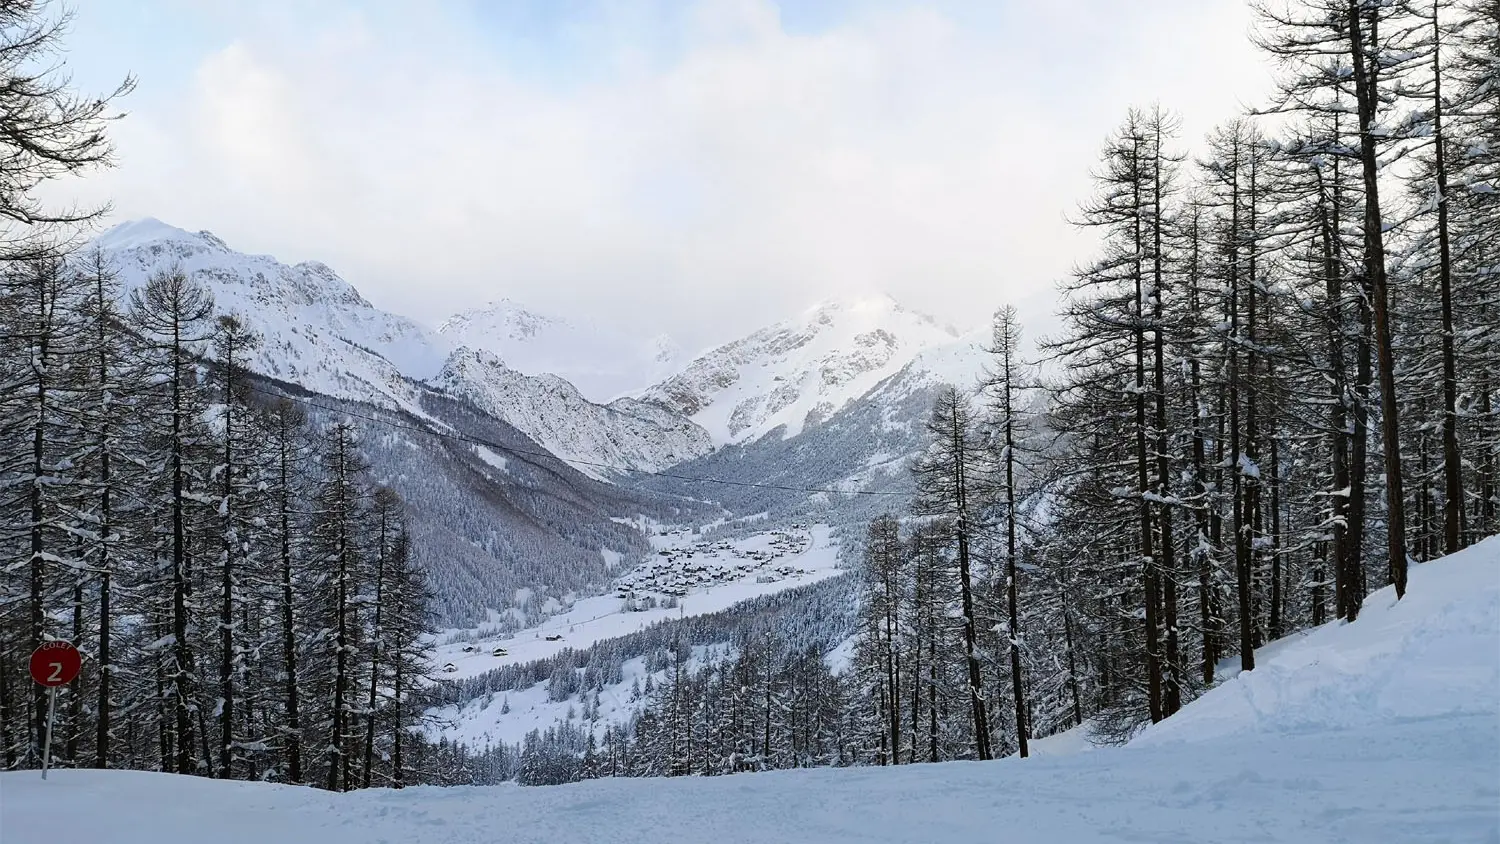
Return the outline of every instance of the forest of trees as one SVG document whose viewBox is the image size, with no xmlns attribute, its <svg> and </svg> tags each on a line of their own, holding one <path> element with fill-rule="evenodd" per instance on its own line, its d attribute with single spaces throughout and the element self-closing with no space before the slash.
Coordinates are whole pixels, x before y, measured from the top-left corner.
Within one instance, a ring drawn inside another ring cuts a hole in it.
<svg viewBox="0 0 1500 844">
<path fill-rule="evenodd" d="M 34 189 L 55 177 L 109 164 L 110 98 L 90 99 L 71 92 L 53 60 L 67 21 L 37 3 L 0 3 L 0 284 L 0 763 L 7 769 L 40 765 L 49 697 L 25 673 L 30 653 L 44 642 L 66 639 L 83 652 L 84 671 L 58 694 L 50 754 L 54 766 L 146 769 L 220 777 L 308 783 L 338 790 L 434 779 L 444 749 L 425 746 L 410 728 L 421 716 L 416 696 L 429 670 L 429 589 L 411 546 L 401 498 L 372 479 L 352 423 L 312 426 L 299 403 L 267 389 L 241 366 L 257 340 L 234 315 L 217 313 L 210 292 L 180 271 L 159 272 L 125 297 L 104 254 L 70 251 L 68 233 L 101 209 L 52 210 L 35 199 Z"/>
<path fill-rule="evenodd" d="M 429 672 L 428 586 L 413 554 L 399 495 L 372 480 L 352 423 L 338 422 L 317 431 L 296 402 L 259 387 L 237 363 L 254 339 L 233 316 L 215 314 L 210 294 L 182 273 L 157 273 L 120 308 L 109 269 L 97 255 L 78 258 L 38 257 L 8 264 L 0 278 L 0 461 L 0 538 L 6 550 L 0 581 L 0 750 L 6 767 L 31 767 L 40 761 L 47 698 L 23 671 L 31 650 L 52 639 L 72 641 L 86 657 L 81 678 L 61 691 L 52 746 L 54 765 L 142 768 L 225 777 L 305 782 L 341 789 L 410 780 L 410 727 L 420 716 L 414 696 Z"/>
<path fill-rule="evenodd" d="M 596 774 L 706 774 L 806 764 L 884 764 L 1026 755 L 1028 741 L 1086 723 L 1096 740 L 1116 743 L 1173 714 L 1214 682 L 1222 668 L 1253 670 L 1259 645 L 1336 618 L 1356 624 L 1364 596 L 1389 584 L 1403 596 L 1409 568 L 1500 532 L 1500 70 L 1500 2 L 1302 0 L 1291 4 L 1257 3 L 1256 43 L 1277 65 L 1276 97 L 1187 148 L 1165 107 L 1133 108 L 1106 142 L 1076 223 L 1098 231 L 1103 248 L 1063 285 L 1063 331 L 1039 341 L 1041 360 L 1022 361 L 1021 328 L 1010 308 L 996 314 L 987 377 L 942 391 L 928 421 L 929 448 L 913 468 L 918 493 L 911 512 L 874 519 L 865 537 L 854 660 L 843 674 L 753 636 L 691 670 L 680 647 L 655 660 L 658 677 L 630 729 L 610 728 L 605 746 L 566 726 L 527 738 L 520 762 L 521 781 L 552 782 Z"/>
<path fill-rule="evenodd" d="M 1107 141 L 1077 222 L 1100 233 L 1103 249 L 1064 285 L 1063 331 L 1041 341 L 1040 368 L 1018 359 L 1019 326 L 1008 308 L 996 315 L 990 374 L 973 392 L 963 384 L 940 397 L 929 424 L 931 448 L 917 468 L 918 503 L 910 518 L 872 523 L 865 558 L 864 641 L 856 669 L 882 718 L 878 743 L 894 761 L 941 758 L 942 716 L 961 720 L 969 738 L 960 755 L 980 759 L 1086 721 L 1098 738 L 1117 741 L 1171 715 L 1214 681 L 1221 660 L 1252 671 L 1256 647 L 1299 629 L 1339 618 L 1355 623 L 1365 595 L 1388 584 L 1404 595 L 1409 568 L 1500 531 L 1500 193 L 1500 2 L 1372 3 L 1308 0 L 1288 6 L 1258 3 L 1257 43 L 1279 67 L 1277 95 L 1264 109 L 1216 128 L 1195 150 L 1182 149 L 1175 118 L 1162 107 L 1133 109 Z"/>
</svg>

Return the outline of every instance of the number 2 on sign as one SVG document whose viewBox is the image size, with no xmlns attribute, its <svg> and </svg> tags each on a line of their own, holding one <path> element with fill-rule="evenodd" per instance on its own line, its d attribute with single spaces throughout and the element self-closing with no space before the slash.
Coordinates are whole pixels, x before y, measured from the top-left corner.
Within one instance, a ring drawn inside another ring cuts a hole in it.
<svg viewBox="0 0 1500 844">
<path fill-rule="evenodd" d="M 60 681 L 64 667 L 63 663 L 58 662 L 49 663 L 52 671 L 48 678 L 48 683 L 55 683 Z"/>
</svg>

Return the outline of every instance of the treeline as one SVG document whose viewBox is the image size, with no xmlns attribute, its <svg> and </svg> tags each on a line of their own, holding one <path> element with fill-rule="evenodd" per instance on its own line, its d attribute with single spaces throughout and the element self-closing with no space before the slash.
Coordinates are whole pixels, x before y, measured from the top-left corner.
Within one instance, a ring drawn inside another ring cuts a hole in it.
<svg viewBox="0 0 1500 844">
<path fill-rule="evenodd" d="M 1410 565 L 1450 553 L 1500 529 L 1500 382 L 1500 81 L 1494 60 L 1500 21 L 1498 3 L 1311 3 L 1261 7 L 1257 41 L 1281 66 L 1277 99 L 1263 112 L 1214 129 L 1193 156 L 1177 148 L 1177 121 L 1161 107 L 1132 111 L 1107 142 L 1078 222 L 1100 232 L 1104 249 L 1064 286 L 1063 331 L 1040 344 L 1053 375 L 1043 384 L 1019 358 L 1019 327 L 1009 309 L 996 315 L 991 371 L 975 393 L 955 388 L 939 399 L 929 425 L 931 447 L 918 466 L 919 505 L 905 532 L 894 518 L 875 521 L 867 541 L 863 640 L 858 667 L 884 721 L 880 740 L 895 761 L 928 758 L 944 712 L 928 696 L 947 688 L 967 697 L 965 756 L 984 758 L 1086 720 L 1103 738 L 1119 740 L 1171 715 L 1213 682 L 1221 659 L 1252 671 L 1256 647 L 1308 625 L 1357 617 L 1365 595 L 1388 584 L 1404 595 Z"/>
<path fill-rule="evenodd" d="M 209 292 L 180 272 L 159 272 L 124 299 L 102 254 L 73 259 L 41 257 L 0 267 L 0 545 L 0 753 L 7 769 L 40 764 L 48 697 L 24 672 L 30 651 L 49 639 L 71 641 L 85 654 L 85 671 L 58 695 L 53 765 L 148 769 L 230 778 L 279 780 L 343 789 L 408 781 L 415 692 L 428 673 L 428 586 L 411 550 L 400 497 L 372 481 L 352 423 L 338 422 L 314 431 L 298 403 L 260 389 L 240 364 L 257 341 L 232 315 L 217 315 Z"/>
<path fill-rule="evenodd" d="M 803 767 L 887 764 L 898 749 L 904 763 L 914 751 L 922 760 L 968 758 L 972 755 L 967 723 L 969 704 L 963 671 L 955 672 L 946 646 L 930 668 L 917 666 L 918 675 L 935 679 L 919 692 L 932 706 L 920 715 L 920 746 L 895 748 L 882 736 L 887 720 L 865 670 L 871 640 L 861 636 L 851 643 L 848 625 L 832 640 L 803 640 L 789 632 L 816 618 L 811 605 L 788 605 L 784 614 L 743 619 L 732 632 L 721 633 L 716 644 L 690 644 L 686 637 L 676 638 L 644 655 L 641 674 L 630 679 L 628 690 L 589 684 L 555 700 L 577 700 L 565 719 L 544 730 L 533 730 L 518 747 L 498 749 L 515 768 L 494 771 L 526 785 L 550 785 L 608 776 L 712 776 Z M 632 710 L 626 719 L 608 718 L 601 712 L 601 695 L 608 692 Z"/>
<path fill-rule="evenodd" d="M 854 764 L 865 761 L 857 739 L 858 714 L 847 699 L 852 688 L 828 665 L 824 648 L 815 644 L 799 648 L 789 646 L 770 624 L 751 624 L 738 633 L 731 647 L 694 648 L 680 642 L 647 660 L 645 681 L 634 679 L 628 699 L 639 707 L 627 723 L 602 723 L 599 714 L 599 689 L 584 690 L 577 721 L 570 718 L 544 731 L 532 731 L 519 748 L 515 778 L 522 785 L 549 785 L 607 776 L 656 776 L 715 775 L 799 767 Z"/>
<path fill-rule="evenodd" d="M 664 623 L 627 638 L 638 645 L 619 652 L 615 640 L 539 662 L 526 671 L 506 670 L 455 684 L 454 690 L 492 705 L 505 691 L 547 682 L 550 700 L 575 702 L 565 719 L 550 727 L 531 731 L 521 744 L 484 748 L 484 757 L 502 761 L 486 768 L 486 774 L 528 785 L 550 785 L 606 776 L 709 776 L 800 767 L 870 765 L 915 761 L 973 758 L 966 664 L 955 658 L 962 625 L 940 596 L 950 596 L 952 558 L 940 556 L 941 541 L 927 530 L 920 585 L 924 611 L 904 634 L 937 631 L 910 643 L 917 656 L 898 671 L 922 680 L 909 690 L 921 699 L 901 717 L 901 734 L 894 746 L 885 731 L 891 720 L 866 667 L 878 662 L 879 640 L 857 624 L 870 618 L 871 595 L 853 596 L 844 578 L 775 595 L 713 616 Z M 609 716 L 600 708 L 603 695 L 613 695 L 631 711 L 625 719 Z M 623 660 L 641 658 L 640 673 L 628 678 Z M 1014 751 L 997 727 L 995 754 Z M 898 523 L 890 517 L 879 522 L 899 532 Z M 993 631 L 984 631 L 981 642 L 993 641 Z"/>
<path fill-rule="evenodd" d="M 468 781 L 485 784 L 514 780 L 524 785 L 551 785 L 605 776 L 718 775 L 743 771 L 867 762 L 850 727 L 848 697 L 854 691 L 840 671 L 837 647 L 853 633 L 856 616 L 852 578 L 842 576 L 748 600 L 722 612 L 661 621 L 637 632 L 552 656 L 437 685 L 428 691 L 431 706 L 494 706 L 498 695 L 501 716 L 510 712 L 505 693 L 546 683 L 550 702 L 573 701 L 566 718 L 547 728 L 534 730 L 519 744 L 452 748 L 466 757 L 460 767 Z M 624 720 L 607 719 L 600 706 L 603 694 L 622 695 L 631 712 Z M 643 671 L 623 690 L 630 662 L 636 660 Z"/>
<path fill-rule="evenodd" d="M 595 643 L 585 648 L 566 648 L 551 657 L 506 665 L 464 679 L 448 680 L 428 691 L 432 705 L 462 706 L 481 698 L 492 698 L 495 693 L 524 690 L 547 682 L 550 701 L 565 701 L 582 692 L 597 692 L 623 681 L 625 662 L 643 658 L 649 671 L 663 671 L 674 649 L 715 646 L 730 642 L 749 628 L 773 625 L 782 648 L 830 650 L 852 632 L 855 619 L 854 598 L 851 579 L 841 576 L 743 601 L 724 611 L 655 622 L 642 630 Z"/>
</svg>

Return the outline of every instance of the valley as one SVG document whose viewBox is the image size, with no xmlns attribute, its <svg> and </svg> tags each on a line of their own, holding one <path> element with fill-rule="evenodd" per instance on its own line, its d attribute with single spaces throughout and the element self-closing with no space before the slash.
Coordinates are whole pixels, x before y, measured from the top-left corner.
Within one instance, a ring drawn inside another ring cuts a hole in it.
<svg viewBox="0 0 1500 844">
<path fill-rule="evenodd" d="M 540 625 L 501 635 L 491 626 L 440 631 L 433 662 L 438 675 L 460 679 L 501 666 L 549 657 L 566 648 L 583 649 L 601 641 L 641 630 L 661 621 L 720 612 L 741 602 L 842 574 L 838 546 L 826 525 L 799 525 L 735 540 L 705 540 L 689 527 L 650 528 L 653 553 L 615 578 L 611 590 L 601 595 L 579 597 L 567 606 L 560 606 Z M 497 647 L 507 651 L 502 657 L 492 654 Z"/>
</svg>

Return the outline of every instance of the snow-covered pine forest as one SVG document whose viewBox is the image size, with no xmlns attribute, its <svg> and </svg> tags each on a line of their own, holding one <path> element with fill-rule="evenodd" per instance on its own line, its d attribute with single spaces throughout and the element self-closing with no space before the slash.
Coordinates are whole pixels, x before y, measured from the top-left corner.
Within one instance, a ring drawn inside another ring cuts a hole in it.
<svg viewBox="0 0 1500 844">
<path fill-rule="evenodd" d="M 787 768 L 878 766 L 1020 757 L 1060 735 L 1124 745 L 1222 685 L 1255 677 L 1257 650 L 1333 621 L 1356 627 L 1367 596 L 1387 588 L 1396 604 L 1424 584 L 1412 571 L 1500 532 L 1500 10 L 1495 0 L 1257 3 L 1254 40 L 1275 70 L 1275 95 L 1202 138 L 1183 137 L 1169 103 L 1129 109 L 1087 169 L 1095 184 L 1072 216 L 1098 243 L 1060 284 L 1060 331 L 1028 338 L 1013 308 L 1000 307 L 972 358 L 957 333 L 891 304 L 879 313 L 912 332 L 850 331 L 858 345 L 748 381 L 733 365 L 831 340 L 780 326 L 719 347 L 651 387 L 600 405 L 550 373 L 521 374 L 483 351 L 455 345 L 438 375 L 414 373 L 369 348 L 372 370 L 317 381 L 268 370 L 286 343 L 261 336 L 252 298 L 216 305 L 214 272 L 160 266 L 135 279 L 91 233 L 103 210 L 41 201 L 41 187 L 113 164 L 109 133 L 130 79 L 110 96 L 79 95 L 57 68 L 67 24 L 46 2 L 0 4 L 0 763 L 7 771 L 40 766 L 48 696 L 25 675 L 28 654 L 49 639 L 76 643 L 90 667 L 59 698 L 49 762 L 56 768 L 133 769 L 349 790 L 427 784 L 555 784 L 609 777 L 712 776 Z M 737 518 L 739 534 L 809 521 L 835 529 L 847 574 L 460 678 L 445 678 L 437 655 L 455 630 L 528 631 L 578 598 L 610 592 L 616 558 L 650 559 L 649 525 L 688 524 L 706 535 Z M 509 715 L 509 698 L 538 688 L 568 714 L 509 743 L 454 737 L 449 719 L 476 709 Z M 849 365 L 809 394 L 784 388 L 835 368 Z"/>
<path fill-rule="evenodd" d="M 320 782 L 332 788 L 401 782 L 431 751 L 408 733 L 425 673 L 430 590 L 412 550 L 401 498 L 372 478 L 360 450 L 361 429 L 344 421 L 314 430 L 300 405 L 250 383 L 239 362 L 256 341 L 234 317 L 216 314 L 211 294 L 182 274 L 156 274 L 121 307 L 109 268 L 95 256 L 37 255 L 7 263 L 3 317 L 6 544 L 17 550 L 5 568 L 4 643 L 0 651 L 0 748 L 7 768 L 35 766 L 45 726 L 46 692 L 30 683 L 23 666 L 37 643 L 60 637 L 76 644 L 103 668 L 70 689 L 53 730 L 58 756 L 72 766 L 144 768 L 234 778 Z"/>
<path fill-rule="evenodd" d="M 813 765 L 891 764 L 1026 755 L 1028 742 L 1086 724 L 1097 742 L 1120 744 L 1211 688 L 1227 669 L 1253 670 L 1256 647 L 1333 619 L 1356 620 L 1364 596 L 1391 583 L 1404 592 L 1408 569 L 1500 531 L 1500 420 L 1495 403 L 1500 357 L 1497 269 L 1500 109 L 1491 59 L 1500 23 L 1495 4 L 1381 5 L 1352 13 L 1341 3 L 1310 3 L 1263 15 L 1257 41 L 1280 61 L 1279 99 L 1191 144 L 1178 137 L 1173 116 L 1161 107 L 1130 111 L 1094 166 L 1097 194 L 1081 203 L 1078 223 L 1098 229 L 1104 248 L 1063 285 L 1065 331 L 1040 340 L 1040 360 L 1028 360 L 1013 310 L 996 313 L 984 376 L 940 393 L 927 422 L 927 448 L 912 465 L 913 505 L 870 522 L 857 572 L 860 612 L 847 671 L 837 672 L 771 633 L 743 629 L 727 657 L 691 660 L 692 633 L 661 643 L 649 667 L 660 678 L 628 731 L 609 726 L 602 756 L 586 723 L 529 737 L 518 761 L 521 781 L 555 782 L 600 774 L 710 774 Z M 599 694 L 609 679 L 575 664 Z"/>
</svg>

